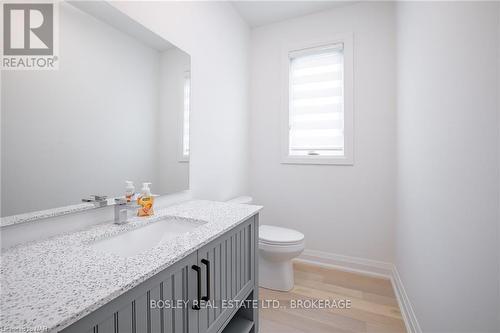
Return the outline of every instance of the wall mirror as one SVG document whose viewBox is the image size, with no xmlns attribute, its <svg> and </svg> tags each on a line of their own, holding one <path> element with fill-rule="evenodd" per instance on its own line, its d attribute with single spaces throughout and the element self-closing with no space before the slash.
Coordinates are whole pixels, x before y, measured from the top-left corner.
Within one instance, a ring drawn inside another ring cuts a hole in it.
<svg viewBox="0 0 500 333">
<path fill-rule="evenodd" d="M 189 125 L 190 103 L 190 56 L 186 53 L 130 18 L 107 2 L 60 2 L 59 7 L 59 70 L 45 70 L 3 71 L 1 86 L 1 217 L 52 209 L 64 206 L 82 204 L 82 199 L 92 194 L 106 195 L 110 198 L 124 195 L 126 179 L 134 182 L 136 191 L 140 191 L 142 182 L 151 182 L 152 193 L 161 195 L 187 190 L 189 186 Z"/>
</svg>

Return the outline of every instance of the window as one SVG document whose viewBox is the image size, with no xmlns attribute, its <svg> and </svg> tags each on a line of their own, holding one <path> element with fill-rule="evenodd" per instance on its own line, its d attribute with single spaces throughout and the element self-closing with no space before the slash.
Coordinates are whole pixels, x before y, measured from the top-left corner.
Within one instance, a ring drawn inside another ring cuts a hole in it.
<svg viewBox="0 0 500 333">
<path fill-rule="evenodd" d="M 351 67 L 352 61 L 349 41 L 343 39 L 336 42 L 316 46 L 297 49 L 287 50 L 286 61 L 286 80 L 285 113 L 283 163 L 340 164 L 353 164 L 352 139 L 352 72 Z"/>
<path fill-rule="evenodd" d="M 189 127 L 190 105 L 190 87 L 191 81 L 190 76 L 190 72 L 185 72 L 184 78 L 183 97 L 183 105 L 182 124 L 181 129 L 182 127 L 182 143 L 181 156 L 180 161 L 185 162 L 189 160 Z"/>
</svg>

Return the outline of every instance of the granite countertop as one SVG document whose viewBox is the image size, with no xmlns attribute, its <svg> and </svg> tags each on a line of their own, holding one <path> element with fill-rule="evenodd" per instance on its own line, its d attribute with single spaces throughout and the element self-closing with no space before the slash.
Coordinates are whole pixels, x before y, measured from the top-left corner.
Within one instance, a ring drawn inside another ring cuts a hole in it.
<svg viewBox="0 0 500 333">
<path fill-rule="evenodd" d="M 80 203 L 82 204 L 77 204 L 44 210 L 31 212 L 15 215 L 3 217 L 0 217 L 0 226 L 3 227 L 16 224 L 35 221 L 37 220 L 54 217 L 65 215 L 72 214 L 96 208 L 96 205 L 93 203 Z M 108 204 L 112 204 L 112 201 L 108 200 Z"/>
<path fill-rule="evenodd" d="M 178 261 L 258 212 L 262 208 L 258 206 L 206 201 L 190 201 L 181 204 L 157 210 L 154 217 L 143 219 L 137 218 L 127 224 L 118 226 L 110 222 L 95 225 L 77 232 L 68 233 L 41 240 L 18 245 L 7 249 L 1 255 L 0 332 L 56 332 L 66 327 Z M 161 241 L 154 247 L 131 257 L 123 257 L 107 252 L 100 252 L 89 246 L 95 241 L 158 221 L 168 216 L 207 222 L 192 231 L 166 241 Z"/>
</svg>

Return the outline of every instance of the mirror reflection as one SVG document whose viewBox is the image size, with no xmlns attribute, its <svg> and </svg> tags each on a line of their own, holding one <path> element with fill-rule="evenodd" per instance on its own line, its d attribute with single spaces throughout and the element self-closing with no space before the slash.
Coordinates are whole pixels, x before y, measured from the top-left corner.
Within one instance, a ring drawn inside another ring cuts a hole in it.
<svg viewBox="0 0 500 333">
<path fill-rule="evenodd" d="M 1 126 L 1 217 L 80 203 L 82 198 L 95 194 L 111 197 L 123 196 L 125 192 L 125 181 L 133 181 L 137 192 L 143 182 L 151 182 L 152 194 L 167 194 L 189 189 L 189 126 L 191 83 L 190 56 L 186 53 L 129 18 L 110 5 L 103 2 L 73 2 L 60 4 L 59 46 L 60 50 L 59 69 L 48 71 L 3 71 L 1 90 L 2 103 Z"/>
</svg>

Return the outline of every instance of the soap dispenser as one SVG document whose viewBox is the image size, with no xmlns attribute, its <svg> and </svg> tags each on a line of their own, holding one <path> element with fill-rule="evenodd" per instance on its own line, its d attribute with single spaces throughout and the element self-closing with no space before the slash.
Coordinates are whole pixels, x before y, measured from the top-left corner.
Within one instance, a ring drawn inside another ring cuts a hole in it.
<svg viewBox="0 0 500 333">
<path fill-rule="evenodd" d="M 154 200 L 153 196 L 149 187 L 152 183 L 145 182 L 142 187 L 141 192 L 137 200 L 137 204 L 141 207 L 138 209 L 138 213 L 137 215 L 141 217 L 154 215 L 153 204 L 154 204 Z"/>
<path fill-rule="evenodd" d="M 128 180 L 126 181 L 125 196 L 126 202 L 128 203 L 132 202 L 133 199 L 134 201 L 135 189 L 133 182 Z"/>
</svg>

